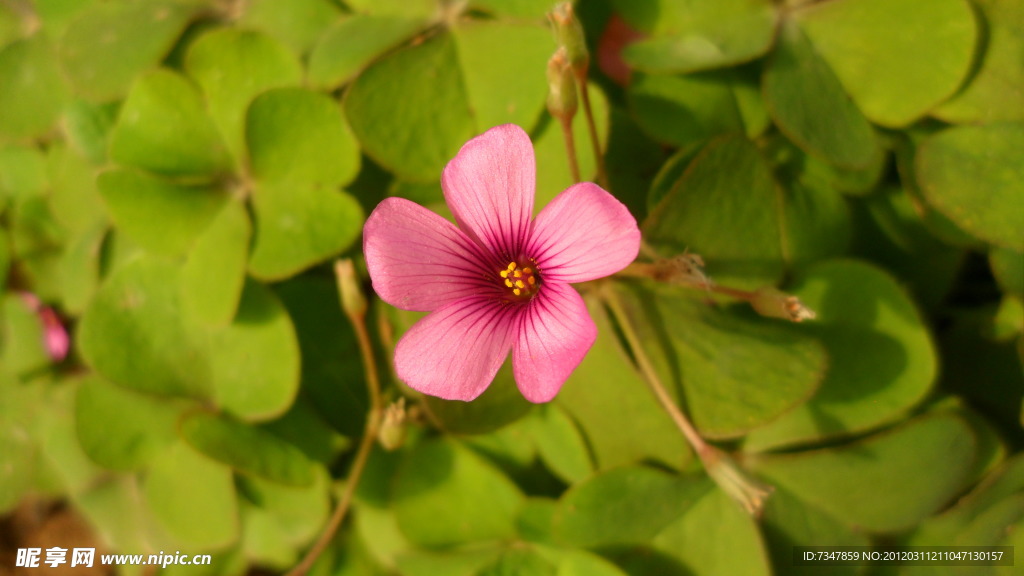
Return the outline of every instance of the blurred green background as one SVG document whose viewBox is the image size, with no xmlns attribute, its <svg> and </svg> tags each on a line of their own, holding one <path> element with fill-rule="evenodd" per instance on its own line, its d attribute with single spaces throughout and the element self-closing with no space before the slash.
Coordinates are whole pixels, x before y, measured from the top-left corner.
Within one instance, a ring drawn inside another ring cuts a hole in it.
<svg viewBox="0 0 1024 576">
<path fill-rule="evenodd" d="M 579 0 L 575 5 L 591 52 L 589 87 L 612 192 L 631 209 L 656 255 L 701 254 L 715 283 L 744 290 L 774 286 L 800 297 L 818 316 L 800 325 L 758 316 L 742 303 L 681 287 L 623 278 L 611 284 L 660 376 L 701 433 L 774 490 L 761 518 L 752 518 L 714 484 L 651 395 L 601 300 L 587 296 L 599 340 L 554 402 L 539 407 L 525 402 L 505 369 L 484 396 L 469 405 L 423 398 L 396 382 L 389 364 L 394 341 L 416 318 L 372 299 L 368 322 L 388 401 L 407 398 L 406 441 L 396 450 L 374 449 L 345 524 L 310 573 L 442 575 L 1014 574 L 1015 567 L 793 567 L 792 545 L 1021 545 L 1024 552 L 1024 372 L 1024 3 L 1017 0 Z M 547 60 L 558 47 L 541 0 L 0 0 L 0 575 L 13 570 L 17 548 L 85 545 L 107 552 L 212 554 L 212 566 L 172 566 L 161 572 L 196 575 L 282 572 L 295 564 L 318 536 L 348 475 L 369 409 L 363 366 L 352 325 L 340 308 L 331 263 L 340 255 L 361 263 L 361 224 L 380 199 L 399 195 L 443 211 L 439 173 L 466 140 L 497 124 L 517 123 L 530 133 L 537 151 L 537 210 L 571 183 L 560 127 L 545 110 Z M 598 170 L 580 114 L 573 126 L 585 180 Z M 127 566 L 96 573 L 151 574 L 153 569 Z"/>
</svg>

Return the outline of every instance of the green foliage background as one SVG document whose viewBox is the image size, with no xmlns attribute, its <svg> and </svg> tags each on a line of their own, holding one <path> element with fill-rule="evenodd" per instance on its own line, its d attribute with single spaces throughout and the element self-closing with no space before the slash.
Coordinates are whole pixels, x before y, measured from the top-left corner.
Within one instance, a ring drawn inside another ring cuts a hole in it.
<svg viewBox="0 0 1024 576">
<path fill-rule="evenodd" d="M 351 517 L 312 573 L 326 574 L 790 574 L 792 545 L 1024 545 L 1024 470 L 1022 422 L 1024 302 L 1024 4 L 1014 0 L 645 0 L 579 0 L 577 7 L 594 54 L 591 85 L 612 188 L 642 224 L 645 241 L 662 256 L 699 252 L 716 283 L 750 289 L 772 284 L 799 296 L 819 317 L 800 326 L 758 317 L 745 306 L 681 288 L 631 280 L 613 285 L 658 371 L 703 435 L 732 452 L 750 473 L 776 487 L 762 518 L 751 518 L 711 482 L 639 376 L 600 300 L 588 300 L 601 335 L 554 403 L 533 407 L 520 398 L 507 370 L 471 405 L 420 398 L 390 378 L 390 346 L 416 318 L 375 302 L 370 318 L 389 398 L 408 396 L 413 419 L 399 451 L 374 450 Z M 545 20 L 548 0 L 0 0 L 0 396 L 0 513 L 31 500 L 68 500 L 113 551 L 145 553 L 170 550 L 214 555 L 213 567 L 169 567 L 164 573 L 243 574 L 253 567 L 284 571 L 314 541 L 347 474 L 368 409 L 363 370 L 352 328 L 340 310 L 329 262 L 340 255 L 359 259 L 361 223 L 380 199 L 395 194 L 438 208 L 440 171 L 467 139 L 495 125 L 514 122 L 529 130 L 537 149 L 538 208 L 571 183 L 560 132 L 545 110 L 545 65 L 556 44 Z M 610 18 L 644 34 L 621 53 L 633 72 L 627 85 L 616 84 L 597 68 Z M 57 310 L 72 336 L 72 355 L 54 364 L 43 345 L 43 326 L 25 291 Z M 935 568 L 820 567 L 820 573 L 914 574 Z M 587 150 L 584 123 L 576 118 L 577 148 Z M 581 153 L 583 174 L 595 175 L 595 159 Z M 1012 566 L 971 572 L 1010 575 Z"/>
</svg>

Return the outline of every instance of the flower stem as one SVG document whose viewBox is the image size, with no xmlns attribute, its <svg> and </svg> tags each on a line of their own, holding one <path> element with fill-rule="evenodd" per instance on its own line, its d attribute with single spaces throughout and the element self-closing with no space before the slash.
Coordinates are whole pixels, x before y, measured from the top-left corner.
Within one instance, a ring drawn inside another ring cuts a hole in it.
<svg viewBox="0 0 1024 576">
<path fill-rule="evenodd" d="M 621 331 L 633 353 L 637 366 L 647 382 L 653 394 L 676 425 L 691 446 L 698 455 L 708 450 L 709 446 L 699 434 L 679 408 L 662 383 L 649 359 L 643 350 L 638 337 L 627 315 L 622 307 L 619 297 L 610 286 L 605 285 L 602 295 L 609 309 L 618 322 Z"/>
<path fill-rule="evenodd" d="M 765 317 L 779 318 L 798 323 L 816 318 L 816 313 L 804 304 L 798 297 L 783 293 L 771 286 L 764 286 L 754 291 L 743 290 L 714 284 L 703 272 L 703 261 L 697 254 L 684 254 L 671 259 L 662 259 L 652 263 L 634 262 L 616 274 L 627 277 L 648 278 L 657 281 L 723 295 L 748 302 L 757 313 Z"/>
<path fill-rule="evenodd" d="M 598 172 L 597 177 L 598 183 L 602 188 L 609 189 L 606 167 L 600 144 L 586 80 L 586 75 L 577 76 L 580 93 L 588 128 Z"/>
<path fill-rule="evenodd" d="M 736 464 L 728 454 L 707 443 L 682 411 L 664 386 L 644 351 L 639 338 L 622 306 L 620 299 L 610 284 L 604 284 L 602 292 L 604 301 L 615 318 L 624 337 L 633 354 L 636 364 L 657 400 L 670 417 L 699 458 L 708 474 L 726 493 L 740 504 L 750 515 L 759 516 L 766 499 L 773 489 L 749 477 Z"/>
<path fill-rule="evenodd" d="M 353 310 L 351 305 L 342 305 L 354 328 L 363 364 L 366 371 L 366 377 L 370 400 L 370 405 L 362 438 L 341 497 L 332 515 L 317 541 L 300 562 L 286 576 L 304 576 L 330 543 L 343 521 L 349 509 L 367 462 L 369 455 L 378 436 L 383 409 L 378 372 L 369 335 L 366 327 L 365 307 L 361 310 Z M 351 275 L 351 269 L 343 271 L 344 266 L 340 260 L 336 265 L 336 274 L 339 278 L 342 301 L 351 300 L 351 294 L 346 295 L 346 275 Z"/>
<path fill-rule="evenodd" d="M 680 275 L 675 275 L 670 279 L 666 277 L 667 272 L 657 263 L 650 263 L 634 262 L 616 274 L 620 276 L 653 279 L 659 281 L 669 281 L 673 284 L 712 293 L 720 294 L 751 302 L 757 297 L 756 292 L 748 291 L 714 284 L 699 275 L 693 274 L 688 276 Z"/>
<path fill-rule="evenodd" d="M 581 179 L 576 150 L 574 136 L 571 124 L 571 118 L 559 118 L 558 120 L 561 127 L 565 143 L 569 166 L 571 171 L 572 178 L 574 183 L 579 183 Z"/>
</svg>

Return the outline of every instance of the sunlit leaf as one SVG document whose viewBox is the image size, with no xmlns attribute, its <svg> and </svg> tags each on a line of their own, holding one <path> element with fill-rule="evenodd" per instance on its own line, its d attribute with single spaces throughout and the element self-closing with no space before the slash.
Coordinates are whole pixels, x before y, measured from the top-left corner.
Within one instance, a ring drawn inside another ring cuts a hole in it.
<svg viewBox="0 0 1024 576">
<path fill-rule="evenodd" d="M 248 420 L 264 420 L 281 415 L 292 405 L 299 388 L 300 354 L 294 327 L 283 305 L 266 286 L 247 279 L 244 285 L 233 321 L 225 327 L 210 329 L 201 342 L 208 355 L 215 398 L 219 405 L 233 414 Z"/>
<path fill-rule="evenodd" d="M 828 371 L 818 393 L 805 404 L 766 428 L 755 432 L 747 439 L 749 448 L 812 440 L 856 432 L 898 419 L 924 398 L 933 385 L 937 372 L 936 352 L 929 333 L 913 303 L 893 278 L 871 266 L 853 261 L 831 261 L 821 263 L 809 269 L 792 290 L 818 317 L 803 330 L 821 339 L 829 355 Z"/>
<path fill-rule="evenodd" d="M 780 487 L 776 487 L 772 494 L 768 497 L 762 518 L 764 539 L 771 557 L 773 566 L 777 572 L 784 573 L 793 566 L 793 547 L 810 545 L 821 546 L 869 546 L 870 542 L 865 534 L 840 522 L 826 513 L 799 500 L 797 496 Z M 821 566 L 818 574 L 830 574 L 853 575 L 864 571 L 858 566 L 830 566 Z M 803 566 L 801 570 L 810 573 L 815 567 Z"/>
<path fill-rule="evenodd" d="M 1024 250 L 1024 210 L 1018 210 L 1024 192 L 1024 123 L 1005 123 L 982 126 L 961 126 L 942 131 L 928 140 L 919 148 L 916 161 L 917 173 L 921 186 L 928 201 L 962 228 L 991 243 L 1018 251 Z"/>
<path fill-rule="evenodd" d="M 666 257 L 681 254 L 688 250 L 700 254 L 711 266 L 708 271 L 721 282 L 738 281 L 745 285 L 754 287 L 775 281 L 782 272 L 784 255 L 781 248 L 782 229 L 780 209 L 780 193 L 767 163 L 755 146 L 743 137 L 738 135 L 719 138 L 707 146 L 643 224 L 646 239 Z"/>
<path fill-rule="evenodd" d="M 511 481 L 488 463 L 451 440 L 438 439 L 421 443 L 406 458 L 394 484 L 395 511 L 401 531 L 412 541 L 425 546 L 434 547 L 470 542 L 478 542 L 512 537 L 515 533 L 515 519 L 523 500 L 521 492 Z"/>
<path fill-rule="evenodd" d="M 158 457 L 150 468 L 143 485 L 145 500 L 159 524 L 170 536 L 184 547 L 198 552 L 217 549 L 235 542 L 239 536 L 238 501 L 230 469 L 198 453 L 183 442 L 177 442 Z"/>
<path fill-rule="evenodd" d="M 359 153 L 357 144 L 342 116 L 341 109 L 335 101 L 323 95 L 303 89 L 278 89 L 263 93 L 249 107 L 246 132 L 251 169 L 255 177 L 265 182 L 311 183 L 326 187 L 345 185 L 356 176 L 359 168 Z"/>
<path fill-rule="evenodd" d="M 55 145 L 48 150 L 47 165 L 50 184 L 48 199 L 49 208 L 56 220 L 74 234 L 81 234 L 94 230 L 101 224 L 106 224 L 106 213 L 97 189 L 95 168 L 83 157 L 68 145 Z"/>
<path fill-rule="evenodd" d="M 565 481 L 571 483 L 578 482 L 594 472 L 594 465 L 585 440 L 580 429 L 558 404 L 551 404 L 536 412 L 530 423 L 531 433 L 539 455 L 549 468 Z"/>
<path fill-rule="evenodd" d="M 134 83 L 123 106 L 110 137 L 110 156 L 115 162 L 171 176 L 213 176 L 229 168 L 229 157 L 216 127 L 206 111 L 204 102 L 197 88 L 183 76 L 169 70 L 161 69 L 142 76 Z"/>
<path fill-rule="evenodd" d="M 805 502 L 847 523 L 870 531 L 889 532 L 912 527 L 950 502 L 962 489 L 969 473 L 969 465 L 975 457 L 975 443 L 969 426 L 960 418 L 948 413 L 920 417 L 892 430 L 848 445 L 796 453 L 765 456 L 752 464 L 768 481 L 777 483 Z"/>
<path fill-rule="evenodd" d="M 245 5 L 246 9 L 239 22 L 244 27 L 257 29 L 268 33 L 285 43 L 298 54 L 305 54 L 321 36 L 332 21 L 340 15 L 339 7 L 330 0 L 294 0 L 284 3 L 273 0 L 251 0 Z"/>
<path fill-rule="evenodd" d="M 350 81 L 375 59 L 403 43 L 422 29 L 425 24 L 423 20 L 402 15 L 386 16 L 356 14 L 337 21 L 328 29 L 314 47 L 309 60 L 309 80 L 316 86 L 335 88 Z"/>
<path fill-rule="evenodd" d="M 227 417 L 198 411 L 184 418 L 180 424 L 181 434 L 190 445 L 203 454 L 240 472 L 286 486 L 307 487 L 314 483 L 315 477 L 313 465 L 297 448 L 268 432 Z"/>
<path fill-rule="evenodd" d="M 112 385 L 95 376 L 81 382 L 76 395 L 75 410 L 76 430 L 83 449 L 89 457 L 104 467 L 120 470 L 140 469 L 147 465 L 177 438 L 177 423 L 179 416 L 187 404 L 183 402 L 171 402 L 166 398 L 142 393 Z"/>
<path fill-rule="evenodd" d="M 44 326 L 34 307 L 21 295 L 7 291 L 0 300 L 0 374 L 19 376 L 40 370 L 51 363 L 46 347 Z"/>
<path fill-rule="evenodd" d="M 4 86 L 0 93 L 0 135 L 15 138 L 33 138 L 41 135 L 52 127 L 68 95 L 66 86 L 57 63 L 54 48 L 45 34 L 39 34 L 33 37 L 18 41 L 0 49 L 0 85 Z"/>
<path fill-rule="evenodd" d="M 543 70 L 555 47 L 550 30 L 543 26 L 483 21 L 454 28 L 453 34 L 469 104 L 474 116 L 478 132 L 506 123 L 513 123 L 528 129 L 535 123 L 543 107 L 548 88 L 545 76 L 536 72 Z"/>
<path fill-rule="evenodd" d="M 715 438 L 736 437 L 766 425 L 803 404 L 819 386 L 827 361 L 825 350 L 814 338 L 789 324 L 733 312 L 724 312 L 678 292 L 685 288 L 637 289 L 618 291 L 626 314 L 630 319 L 665 386 L 679 397 L 697 428 L 706 436 Z"/>
<path fill-rule="evenodd" d="M 112 383 L 138 391 L 164 395 L 196 397 L 204 397 L 212 392 L 206 356 L 192 331 L 182 322 L 175 268 L 171 265 L 158 260 L 136 259 L 117 270 L 107 279 L 83 314 L 78 331 L 78 346 L 86 362 Z M 123 353 L 126 347 L 132 350 L 131 354 Z"/>
<path fill-rule="evenodd" d="M 270 88 L 298 84 L 302 74 L 298 58 L 285 47 L 268 35 L 236 28 L 221 28 L 204 34 L 190 45 L 186 59 L 186 71 L 198 83 L 207 99 L 211 115 L 236 162 L 241 164 L 245 159 L 245 126 L 246 112 L 255 97 Z"/>
<path fill-rule="evenodd" d="M 742 131 L 743 124 L 733 91 L 735 75 L 730 72 L 710 72 L 683 76 L 634 74 L 628 94 L 630 106 L 641 127 L 656 140 L 679 147 L 683 147 L 723 134 Z"/>
<path fill-rule="evenodd" d="M 60 54 L 64 69 L 76 91 L 94 101 L 108 101 L 123 97 L 136 75 L 156 65 L 171 48 L 199 6 L 195 3 L 166 0 L 143 2 L 95 2 L 73 19 L 60 39 Z"/>
<path fill-rule="evenodd" d="M 351 245 L 361 231 L 363 215 L 360 205 L 348 193 L 301 182 L 275 182 L 258 186 L 253 195 L 254 237 L 249 263 L 249 270 L 255 277 L 267 280 L 279 280 L 293 275 L 312 265 L 337 254 Z"/>
<path fill-rule="evenodd" d="M 344 106 L 347 117 L 365 152 L 380 164 L 400 177 L 415 181 L 437 180 L 443 168 L 465 142 L 476 132 L 463 79 L 459 73 L 455 42 L 449 33 L 441 33 L 419 45 L 404 47 L 384 57 L 365 70 L 345 93 Z M 408 98 L 409 94 L 431 94 L 431 106 L 423 106 L 421 100 Z"/>
<path fill-rule="evenodd" d="M 251 230 L 248 212 L 240 202 L 233 200 L 226 203 L 204 232 L 197 237 L 188 255 L 181 273 L 183 307 L 185 312 L 210 325 L 227 325 L 235 315 L 243 289 Z"/>
<path fill-rule="evenodd" d="M 724 574 L 768 575 L 772 573 L 765 547 L 756 521 L 728 495 L 715 486 L 703 492 L 685 513 L 662 530 L 654 539 L 654 546 L 678 561 L 693 574 L 710 576 Z M 706 479 L 704 484 L 712 484 Z"/>
<path fill-rule="evenodd" d="M 787 23 L 781 26 L 778 43 L 764 72 L 763 89 L 765 103 L 778 128 L 804 150 L 832 164 L 850 168 L 865 167 L 876 157 L 878 145 L 871 127 L 862 113 L 846 94 L 835 73 L 796 24 Z"/>
<path fill-rule="evenodd" d="M 557 403 L 577 425 L 592 454 L 596 470 L 607 470 L 621 465 L 644 461 L 653 461 L 670 468 L 681 469 L 693 455 L 672 421 L 661 407 L 617 340 L 613 326 L 606 312 L 596 299 L 588 299 L 588 309 L 598 329 L 597 340 L 582 362 L 571 375 L 556 399 Z"/>
<path fill-rule="evenodd" d="M 971 65 L 977 32 L 970 3 L 965 0 L 836 0 L 831 2 L 815 4 L 797 12 L 795 17 L 818 53 L 832 69 L 851 98 L 870 120 L 885 126 L 900 127 L 909 124 L 954 93 L 964 79 Z M 929 62 L 929 66 L 920 66 L 923 61 Z"/>
<path fill-rule="evenodd" d="M 613 545 L 642 544 L 649 542 L 692 507 L 711 487 L 707 482 L 696 482 L 690 477 L 680 477 L 650 467 L 632 466 L 618 468 L 604 472 L 576 485 L 561 497 L 555 519 L 555 536 L 558 541 L 571 546 L 588 548 Z"/>
<path fill-rule="evenodd" d="M 984 43 L 977 49 L 982 52 L 978 67 L 958 94 L 934 110 L 934 115 L 946 121 L 956 123 L 1010 121 L 1024 121 L 1024 37 L 1020 34 L 1024 27 L 1024 5 L 1010 0 L 975 0 L 971 3 L 979 20 L 979 36 L 984 34 Z"/>
<path fill-rule="evenodd" d="M 639 70 L 664 73 L 683 73 L 728 66 L 751 60 L 765 53 L 772 43 L 777 15 L 775 6 L 765 0 L 720 0 L 715 2 L 690 2 L 679 10 L 667 10 L 656 26 L 665 31 L 625 47 L 624 60 Z"/>
<path fill-rule="evenodd" d="M 102 173 L 97 180 L 97 185 L 115 227 L 129 236 L 144 249 L 160 255 L 181 256 L 188 252 L 221 211 L 230 198 L 218 188 L 213 186 L 191 186 L 179 184 L 150 175 L 144 172 L 127 169 L 115 169 Z"/>
</svg>

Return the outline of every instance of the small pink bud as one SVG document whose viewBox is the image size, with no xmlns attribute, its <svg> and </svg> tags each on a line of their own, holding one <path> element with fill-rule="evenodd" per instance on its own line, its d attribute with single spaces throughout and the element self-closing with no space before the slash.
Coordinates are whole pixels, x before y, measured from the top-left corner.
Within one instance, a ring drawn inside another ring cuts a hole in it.
<svg viewBox="0 0 1024 576">
<path fill-rule="evenodd" d="M 48 354 L 53 361 L 60 362 L 67 356 L 70 346 L 69 336 L 58 315 L 52 308 L 45 306 L 35 294 L 23 291 L 21 298 L 32 311 L 36 313 L 43 327 L 43 342 Z"/>
</svg>

